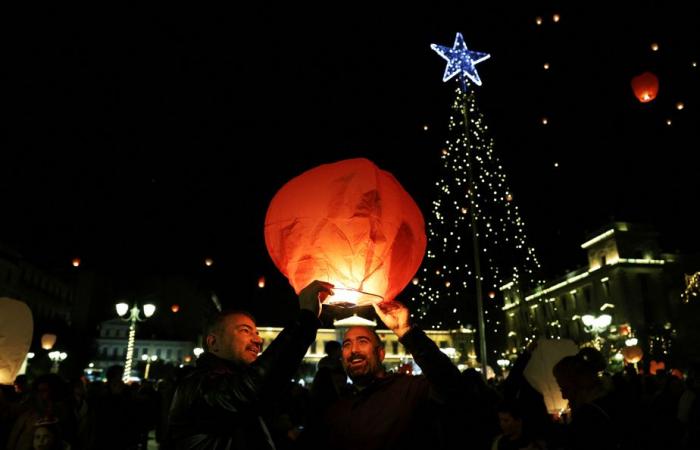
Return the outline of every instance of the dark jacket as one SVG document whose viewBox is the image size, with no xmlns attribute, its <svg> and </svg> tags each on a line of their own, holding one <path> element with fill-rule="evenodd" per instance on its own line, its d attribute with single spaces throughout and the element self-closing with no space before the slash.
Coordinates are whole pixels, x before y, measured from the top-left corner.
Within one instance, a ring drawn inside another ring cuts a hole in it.
<svg viewBox="0 0 700 450">
<path fill-rule="evenodd" d="M 320 322 L 311 312 L 302 309 L 297 318 L 286 327 L 255 362 L 247 366 L 238 365 L 208 353 L 202 354 L 197 362 L 197 369 L 182 381 L 175 392 L 169 418 L 169 437 L 178 449 L 275 449 L 267 428 L 261 416 L 263 405 L 278 392 L 276 388 L 288 385 L 288 380 L 293 376 L 307 349 L 315 338 Z"/>
<path fill-rule="evenodd" d="M 370 385 L 361 390 L 350 389 L 326 411 L 320 424 L 311 424 L 313 436 L 308 437 L 313 447 L 338 450 L 344 449 L 381 450 L 416 448 L 440 448 L 439 442 L 444 442 L 436 417 L 451 403 L 455 404 L 465 400 L 459 371 L 454 365 L 421 330 L 414 327 L 400 339 L 402 343 L 412 355 L 423 371 L 423 375 L 417 376 L 398 374 L 388 374 L 382 378 L 378 378 Z"/>
</svg>

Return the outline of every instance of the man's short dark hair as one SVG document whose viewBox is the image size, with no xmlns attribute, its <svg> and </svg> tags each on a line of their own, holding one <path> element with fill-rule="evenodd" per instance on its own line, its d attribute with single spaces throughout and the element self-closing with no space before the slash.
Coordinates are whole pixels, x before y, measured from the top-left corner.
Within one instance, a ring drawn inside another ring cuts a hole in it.
<svg viewBox="0 0 700 450">
<path fill-rule="evenodd" d="M 221 334 L 224 330 L 226 320 L 229 316 L 238 315 L 243 315 L 251 319 L 256 324 L 256 318 L 248 311 L 236 309 L 227 309 L 229 310 L 224 310 L 213 315 L 207 320 L 204 330 L 204 339 L 203 346 L 205 350 L 209 351 L 209 349 L 206 341 L 206 337 L 211 334 Z"/>
</svg>

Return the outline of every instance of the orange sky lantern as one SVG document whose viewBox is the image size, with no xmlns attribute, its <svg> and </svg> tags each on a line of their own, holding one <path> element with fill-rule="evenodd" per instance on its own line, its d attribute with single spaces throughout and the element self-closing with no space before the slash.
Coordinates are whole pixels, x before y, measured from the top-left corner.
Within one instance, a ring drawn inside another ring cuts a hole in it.
<svg viewBox="0 0 700 450">
<path fill-rule="evenodd" d="M 267 249 L 277 268 L 286 276 L 297 293 L 315 278 L 335 285 L 335 295 L 328 298 L 327 303 L 361 306 L 394 299 L 413 278 L 420 265 L 426 249 L 426 237 L 423 217 L 416 203 L 391 174 L 380 169 L 367 159 L 351 159 L 316 167 L 291 180 L 280 189 L 271 201 L 266 215 L 264 232 Z"/>
<path fill-rule="evenodd" d="M 171 305 L 171 310 L 173 313 L 177 313 L 179 311 L 180 307 L 178 304 L 175 304 Z"/>
<path fill-rule="evenodd" d="M 652 72 L 645 72 L 632 79 L 631 84 L 635 95 L 641 103 L 645 103 L 650 102 L 655 99 L 658 93 L 659 85 L 658 79 Z"/>
</svg>

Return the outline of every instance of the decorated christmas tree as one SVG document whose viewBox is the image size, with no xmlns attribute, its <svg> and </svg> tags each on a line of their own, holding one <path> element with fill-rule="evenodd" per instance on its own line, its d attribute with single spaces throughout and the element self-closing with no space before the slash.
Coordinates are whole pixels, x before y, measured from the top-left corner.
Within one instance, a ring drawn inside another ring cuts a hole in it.
<svg viewBox="0 0 700 450">
<path fill-rule="evenodd" d="M 482 85 L 474 65 L 488 58 L 488 54 L 468 50 L 459 32 L 453 47 L 431 46 L 448 62 L 443 81 L 447 81 L 456 76 L 457 83 L 446 143 L 440 154 L 442 162 L 440 175 L 435 184 L 437 194 L 432 203 L 432 209 L 427 215 L 428 247 L 426 257 L 417 277 L 418 294 L 414 299 L 413 318 L 427 328 L 450 329 L 479 326 L 480 353 L 486 352 L 484 341 L 490 343 L 487 355 L 492 358 L 504 349 L 497 343 L 503 341 L 503 300 L 499 290 L 511 282 L 522 290 L 531 287 L 537 282 L 539 264 L 534 249 L 528 245 L 524 222 L 516 205 L 515 196 L 508 185 L 505 172 L 494 150 L 494 142 L 478 108 L 473 87 Z"/>
</svg>

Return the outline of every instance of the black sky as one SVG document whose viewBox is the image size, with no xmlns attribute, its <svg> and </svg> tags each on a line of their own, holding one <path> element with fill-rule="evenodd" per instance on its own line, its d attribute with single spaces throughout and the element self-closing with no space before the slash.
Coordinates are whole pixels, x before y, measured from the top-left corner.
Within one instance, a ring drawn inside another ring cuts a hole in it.
<svg viewBox="0 0 700 450">
<path fill-rule="evenodd" d="M 79 255 L 85 267 L 127 277 L 161 273 L 198 273 L 205 255 L 241 282 L 275 274 L 264 248 L 262 225 L 268 201 L 288 179 L 319 164 L 362 155 L 396 175 L 428 215 L 441 146 L 446 137 L 453 86 L 441 83 L 444 61 L 428 48 L 430 43 L 451 45 L 458 30 L 470 49 L 492 53 L 491 59 L 476 66 L 484 83 L 477 95 L 533 243 L 548 275 L 559 275 L 585 261 L 579 246 L 586 236 L 612 219 L 650 223 L 662 233 L 664 249 L 697 252 L 698 139 L 700 70 L 690 64 L 700 60 L 700 14 L 685 2 L 642 2 L 564 2 L 561 8 L 552 3 L 511 2 L 420 8 L 362 7 L 355 3 L 312 9 L 295 5 L 279 9 L 265 6 L 234 10 L 175 9 L 172 5 L 94 11 L 58 9 L 6 14 L 3 65 L 3 144 L 0 184 L 3 202 L 0 240 L 47 270 L 67 265 Z M 629 79 L 648 69 L 659 75 L 661 88 L 657 100 L 644 106 L 633 97 Z M 652 53 L 650 43 L 658 42 L 661 50 Z M 543 115 L 550 119 L 547 128 L 539 124 Z M 555 12 L 562 14 L 560 23 L 551 22 Z M 684 111 L 674 109 L 677 101 L 684 101 Z"/>
</svg>

